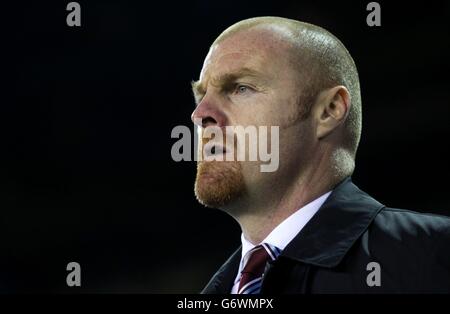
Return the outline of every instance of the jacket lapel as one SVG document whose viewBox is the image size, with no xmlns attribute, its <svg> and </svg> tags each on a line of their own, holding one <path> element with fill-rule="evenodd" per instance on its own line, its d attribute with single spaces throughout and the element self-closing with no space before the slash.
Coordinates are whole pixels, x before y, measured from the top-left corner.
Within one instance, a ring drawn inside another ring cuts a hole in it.
<svg viewBox="0 0 450 314">
<path fill-rule="evenodd" d="M 233 286 L 234 280 L 238 271 L 241 257 L 241 247 L 239 247 L 233 254 L 221 267 L 214 275 L 207 285 L 201 292 L 203 294 L 229 294 Z"/>
<path fill-rule="evenodd" d="M 267 267 L 262 284 L 261 293 L 268 294 L 291 293 L 308 293 L 313 269 L 318 267 L 333 268 L 339 264 L 356 241 L 367 229 L 376 216 L 384 206 L 364 192 L 351 182 L 351 178 L 347 178 L 335 187 L 332 193 L 318 211 L 299 233 L 288 245 L 277 259 Z"/>
</svg>

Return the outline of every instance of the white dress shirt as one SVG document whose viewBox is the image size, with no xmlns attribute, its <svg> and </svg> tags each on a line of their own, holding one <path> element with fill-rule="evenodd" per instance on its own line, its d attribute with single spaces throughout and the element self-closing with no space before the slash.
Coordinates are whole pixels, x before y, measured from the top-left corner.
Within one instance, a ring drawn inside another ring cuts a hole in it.
<svg viewBox="0 0 450 314">
<path fill-rule="evenodd" d="M 331 193 L 333 191 L 329 191 L 296 211 L 282 222 L 275 228 L 272 231 L 260 244 L 267 243 L 275 246 L 282 251 L 294 238 L 315 214 L 319 209 Z M 241 276 L 241 272 L 243 269 L 249 258 L 249 251 L 253 249 L 256 245 L 254 245 L 247 240 L 242 232 L 241 238 L 242 244 L 242 250 L 240 266 L 235 279 L 231 292 L 233 294 L 237 293 Z"/>
</svg>

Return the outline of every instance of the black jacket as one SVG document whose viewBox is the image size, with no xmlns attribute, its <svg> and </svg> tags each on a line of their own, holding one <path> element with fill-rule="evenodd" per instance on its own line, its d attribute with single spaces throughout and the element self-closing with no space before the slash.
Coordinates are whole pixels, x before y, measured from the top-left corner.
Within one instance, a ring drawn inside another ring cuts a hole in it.
<svg viewBox="0 0 450 314">
<path fill-rule="evenodd" d="M 338 185 L 319 210 L 302 230 L 288 245 L 277 259 L 267 265 L 262 282 L 261 294 L 317 293 L 450 293 L 450 218 L 431 214 L 425 214 L 386 207 L 362 191 L 348 178 Z M 241 256 L 240 247 L 218 271 L 201 293 L 226 294 L 230 293 L 238 268 Z M 374 268 L 372 262 L 378 263 Z"/>
</svg>

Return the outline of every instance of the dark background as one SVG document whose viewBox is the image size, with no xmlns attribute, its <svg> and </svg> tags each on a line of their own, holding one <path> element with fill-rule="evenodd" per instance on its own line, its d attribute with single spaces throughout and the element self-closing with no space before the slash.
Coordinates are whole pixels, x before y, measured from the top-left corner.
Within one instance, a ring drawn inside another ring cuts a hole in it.
<svg viewBox="0 0 450 314">
<path fill-rule="evenodd" d="M 2 12 L 11 22 L 6 30 L 12 43 L 3 41 L 3 49 L 13 52 L 5 61 L 14 71 L 7 77 L 6 96 L 0 106 L 2 156 L 0 170 L 0 292 L 90 292 L 161 293 L 198 292 L 222 263 L 240 244 L 240 230 L 232 218 L 217 210 L 203 208 L 196 202 L 193 192 L 195 162 L 177 163 L 171 160 L 170 149 L 175 140 L 169 136 L 175 125 L 191 125 L 190 115 L 194 105 L 189 82 L 197 78 L 210 44 L 223 29 L 242 19 L 255 16 L 274 15 L 298 19 L 319 25 L 329 30 L 342 40 L 353 56 L 359 69 L 363 101 L 363 134 L 353 178 L 358 186 L 388 206 L 449 215 L 448 179 L 449 98 L 448 93 L 450 4 L 445 1 L 396 3 L 381 1 L 382 27 L 367 27 L 367 1 L 354 2 L 292 1 L 203 1 L 175 2 L 80 1 L 82 26 L 70 28 L 66 25 L 67 1 L 20 3 Z M 81 263 L 82 288 L 66 287 L 66 264 L 72 261 Z"/>
</svg>

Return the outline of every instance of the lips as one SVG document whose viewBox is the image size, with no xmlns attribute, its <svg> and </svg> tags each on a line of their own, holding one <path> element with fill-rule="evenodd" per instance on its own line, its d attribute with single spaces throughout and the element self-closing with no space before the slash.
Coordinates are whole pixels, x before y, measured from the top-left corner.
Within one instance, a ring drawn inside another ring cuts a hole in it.
<svg viewBox="0 0 450 314">
<path fill-rule="evenodd" d="M 224 155 L 228 152 L 227 151 L 226 147 L 219 143 L 210 141 L 204 147 L 204 153 L 205 157 L 212 157 L 220 155 Z"/>
</svg>

